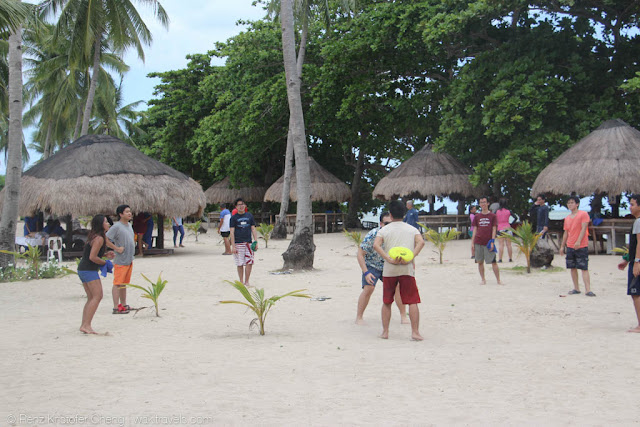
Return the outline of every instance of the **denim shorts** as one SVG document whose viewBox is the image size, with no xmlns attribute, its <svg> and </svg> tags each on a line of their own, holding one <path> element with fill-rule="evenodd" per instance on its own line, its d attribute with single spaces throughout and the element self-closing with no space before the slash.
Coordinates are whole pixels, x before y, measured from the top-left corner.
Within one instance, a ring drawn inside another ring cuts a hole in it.
<svg viewBox="0 0 640 427">
<path fill-rule="evenodd" d="M 380 280 L 382 276 L 382 271 L 374 268 L 372 267 L 367 266 L 368 268 L 368 272 L 372 273 L 374 276 L 374 281 L 373 286 L 375 286 L 378 280 Z M 363 289 L 365 285 L 369 285 L 365 277 L 366 274 L 362 273 L 362 287 Z"/>
<path fill-rule="evenodd" d="M 78 275 L 82 283 L 86 283 L 100 279 L 98 271 L 77 271 Z"/>
<path fill-rule="evenodd" d="M 567 248 L 566 255 L 566 269 L 573 269 L 588 270 L 588 247 L 577 249 L 571 248 Z"/>
</svg>

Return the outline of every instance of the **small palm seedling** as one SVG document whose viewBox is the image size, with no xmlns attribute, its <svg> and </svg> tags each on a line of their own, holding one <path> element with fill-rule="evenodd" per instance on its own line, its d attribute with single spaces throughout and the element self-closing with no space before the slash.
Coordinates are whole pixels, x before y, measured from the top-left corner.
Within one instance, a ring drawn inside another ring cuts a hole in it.
<svg viewBox="0 0 640 427">
<path fill-rule="evenodd" d="M 159 316 L 158 299 L 167 284 L 167 280 L 162 280 L 160 274 L 158 278 L 155 283 L 149 279 L 143 274 L 141 275 L 146 281 L 150 283 L 150 286 L 146 288 L 142 286 L 133 284 L 125 284 L 126 286 L 135 288 L 143 291 L 142 297 L 146 298 L 150 300 L 154 303 L 157 318 Z"/>
<path fill-rule="evenodd" d="M 358 247 L 359 247 L 363 240 L 362 232 L 358 231 L 351 231 L 351 232 L 345 229 L 343 232 L 346 237 L 350 240 Z"/>
<path fill-rule="evenodd" d="M 257 231 L 265 241 L 265 248 L 268 248 L 268 241 L 275 226 L 271 224 L 261 223 L 257 229 Z"/>
<path fill-rule="evenodd" d="M 41 256 L 41 252 L 39 246 L 34 246 L 28 245 L 28 249 L 23 253 L 18 252 L 14 251 L 0 250 L 0 252 L 6 254 L 13 255 L 15 259 L 25 259 L 28 267 L 34 272 L 35 279 L 39 279 L 39 260 Z"/>
<path fill-rule="evenodd" d="M 194 223 L 188 223 L 184 224 L 187 229 L 192 232 L 195 236 L 195 240 L 197 243 L 200 227 L 202 222 L 203 221 L 199 220 Z"/>
<path fill-rule="evenodd" d="M 513 236 L 507 233 L 501 233 L 500 237 L 509 239 L 524 255 L 527 263 L 527 273 L 531 273 L 531 263 L 530 258 L 533 251 L 536 246 L 541 234 L 533 231 L 533 228 L 530 222 L 524 221 L 521 226 L 516 229 L 509 228 L 508 230 L 513 232 Z"/>
<path fill-rule="evenodd" d="M 439 253 L 439 263 L 443 265 L 443 253 L 445 249 L 448 242 L 454 239 L 462 233 L 458 231 L 454 228 L 451 228 L 443 232 L 439 232 L 436 230 L 428 228 L 425 224 L 418 224 L 426 230 L 423 234 L 424 238 L 434 244 Z"/>
<path fill-rule="evenodd" d="M 264 289 L 254 289 L 250 290 L 243 284 L 237 280 L 233 282 L 229 281 L 226 282 L 237 288 L 247 302 L 231 300 L 219 301 L 223 304 L 239 304 L 247 307 L 254 312 L 257 317 L 250 322 L 250 328 L 258 324 L 260 331 L 260 335 L 265 335 L 264 327 L 267 315 L 276 302 L 282 298 L 289 297 L 310 298 L 311 296 L 305 293 L 306 289 L 302 289 L 289 292 L 283 295 L 275 295 L 266 299 L 265 300 Z"/>
</svg>

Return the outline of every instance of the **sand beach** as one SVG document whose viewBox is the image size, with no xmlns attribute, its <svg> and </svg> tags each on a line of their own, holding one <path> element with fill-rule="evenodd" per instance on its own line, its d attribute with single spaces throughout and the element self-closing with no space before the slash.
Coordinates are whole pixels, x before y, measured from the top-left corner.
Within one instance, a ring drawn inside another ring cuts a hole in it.
<svg viewBox="0 0 640 427">
<path fill-rule="evenodd" d="M 252 315 L 241 306 L 220 304 L 219 300 L 240 299 L 240 293 L 223 281 L 237 278 L 232 257 L 222 255 L 222 241 L 214 229 L 196 242 L 190 235 L 174 255 L 138 258 L 134 262 L 133 283 L 144 285 L 140 272 L 153 279 L 160 275 L 169 282 L 159 301 L 161 318 L 150 309 L 126 315 L 111 315 L 111 275 L 103 280 L 104 298 L 93 321 L 93 329 L 111 336 L 87 336 L 78 331 L 85 294 L 77 277 L 0 284 L 2 335 L 0 425 L 19 426 L 71 425 L 455 425 L 637 425 L 640 419 L 638 364 L 640 334 L 625 333 L 636 322 L 631 300 L 626 294 L 626 274 L 616 270 L 617 256 L 590 256 L 592 288 L 597 298 L 566 294 L 572 287 L 568 271 L 535 271 L 531 274 L 507 268 L 525 265 L 522 255 L 500 265 L 505 286 L 497 286 L 489 269 L 487 286 L 482 286 L 466 240 L 449 243 L 441 266 L 430 243 L 417 258 L 416 276 L 422 299 L 420 306 L 422 342 L 410 342 L 410 325 L 401 325 L 394 306 L 389 340 L 379 339 L 382 289 L 375 290 L 362 327 L 354 324 L 360 280 L 355 247 L 341 234 L 316 234 L 315 271 L 275 275 L 289 241 L 270 241 L 268 250 L 261 239 L 251 282 L 271 295 L 303 288 L 322 300 L 281 299 L 267 318 L 265 337 L 248 328 Z M 128 290 L 131 307 L 149 306 L 138 290 Z M 555 256 L 554 265 L 563 266 L 565 261 Z"/>
</svg>

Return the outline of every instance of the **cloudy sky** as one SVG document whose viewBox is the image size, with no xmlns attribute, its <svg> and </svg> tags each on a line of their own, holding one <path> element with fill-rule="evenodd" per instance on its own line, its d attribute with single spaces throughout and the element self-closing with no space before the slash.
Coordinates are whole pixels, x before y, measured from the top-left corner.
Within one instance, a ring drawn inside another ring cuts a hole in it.
<svg viewBox="0 0 640 427">
<path fill-rule="evenodd" d="M 245 27 L 235 24 L 240 20 L 258 20 L 266 15 L 261 5 L 252 6 L 252 0 L 160 0 L 171 20 L 167 31 L 154 19 L 150 9 L 140 6 L 139 10 L 153 34 L 154 41 L 151 47 L 145 49 L 145 62 L 140 61 L 135 52 L 129 52 L 124 59 L 131 69 L 124 79 L 125 103 L 141 100 L 147 101 L 152 98 L 153 88 L 160 80 L 145 77 L 149 73 L 183 68 L 187 65 L 186 54 L 204 53 L 213 48 L 215 42 L 224 41 L 242 31 Z"/>
</svg>

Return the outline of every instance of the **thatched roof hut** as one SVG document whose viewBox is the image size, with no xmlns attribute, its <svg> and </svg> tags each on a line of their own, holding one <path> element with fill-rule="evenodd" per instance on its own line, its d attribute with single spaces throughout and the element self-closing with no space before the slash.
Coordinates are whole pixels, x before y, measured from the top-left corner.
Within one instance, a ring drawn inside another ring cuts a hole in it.
<svg viewBox="0 0 640 427">
<path fill-rule="evenodd" d="M 640 132 L 619 119 L 605 121 L 595 130 L 567 150 L 545 168 L 536 179 L 531 191 L 532 196 L 542 193 L 565 195 L 574 192 L 581 195 L 589 195 L 593 193 L 606 193 L 610 195 L 617 195 L 630 192 L 640 192 L 640 136 Z"/>
<path fill-rule="evenodd" d="M 472 170 L 448 154 L 441 152 L 437 153 L 432 150 L 432 145 L 428 144 L 378 182 L 373 192 L 373 196 L 383 200 L 391 200 L 401 197 L 405 197 L 425 199 L 433 195 L 441 196 L 455 195 L 461 197 L 478 197 L 483 189 L 473 187 L 469 180 Z"/>
<path fill-rule="evenodd" d="M 205 196 L 208 203 L 220 203 L 231 202 L 240 197 L 247 202 L 262 202 L 266 191 L 266 187 L 258 186 L 244 186 L 237 188 L 233 188 L 229 177 L 227 177 L 222 180 L 214 184 L 205 191 Z"/>
<path fill-rule="evenodd" d="M 309 162 L 312 192 L 312 201 L 318 201 L 327 202 L 334 201 L 341 202 L 348 201 L 351 195 L 351 191 L 347 185 L 321 166 L 311 157 L 309 157 Z M 277 181 L 268 188 L 263 199 L 266 201 L 280 202 L 281 200 L 284 177 L 280 177 Z M 290 188 L 290 199 L 297 202 L 296 175 L 295 166 L 292 172 Z"/>
<path fill-rule="evenodd" d="M 166 216 L 201 215 L 206 203 L 205 197 L 200 185 L 189 177 L 145 155 L 134 147 L 108 135 L 86 135 L 24 172 L 21 182 L 19 214 L 30 215 L 38 211 L 47 211 L 57 216 L 76 215 L 113 214 L 117 206 L 126 202 L 134 212 L 149 212 Z"/>
</svg>

